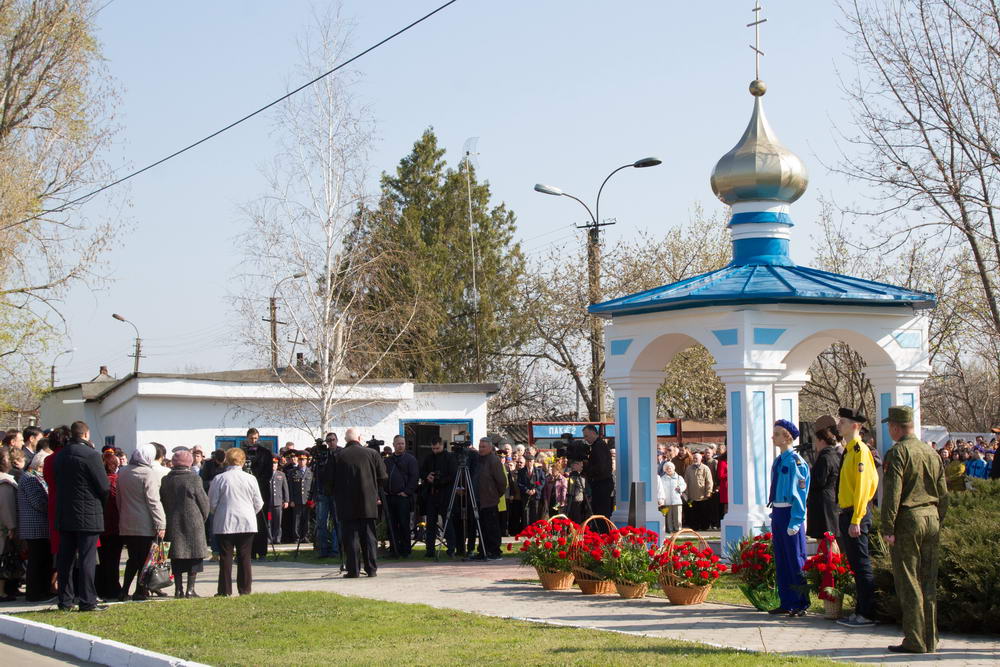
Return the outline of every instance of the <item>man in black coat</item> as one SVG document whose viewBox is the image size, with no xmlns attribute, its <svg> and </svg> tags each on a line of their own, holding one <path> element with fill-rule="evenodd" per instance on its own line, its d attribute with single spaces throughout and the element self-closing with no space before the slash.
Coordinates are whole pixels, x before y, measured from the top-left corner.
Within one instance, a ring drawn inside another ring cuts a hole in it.
<svg viewBox="0 0 1000 667">
<path fill-rule="evenodd" d="M 58 594 L 58 606 L 60 610 L 70 610 L 78 602 L 80 611 L 98 611 L 106 609 L 107 605 L 98 605 L 95 583 L 98 537 L 104 530 L 104 508 L 109 495 L 109 482 L 100 454 L 89 442 L 90 432 L 86 423 L 79 421 L 72 423 L 70 440 L 54 461 L 54 475 L 58 492 L 56 498 L 54 525 L 61 535 L 57 561 L 59 585 Z"/>
<path fill-rule="evenodd" d="M 590 455 L 584 470 L 584 474 L 591 491 L 591 507 L 593 514 L 610 517 L 614 509 L 614 484 L 611 448 L 604 439 L 599 437 L 596 426 L 589 424 L 583 427 L 583 437 L 590 447 Z M 596 529 L 603 532 L 604 528 L 599 525 Z"/>
<path fill-rule="evenodd" d="M 269 529 L 268 514 L 271 510 L 270 493 L 270 482 L 272 474 L 272 454 L 269 449 L 259 444 L 259 431 L 255 428 L 249 428 L 243 446 L 246 453 L 246 464 L 249 468 L 249 472 L 256 478 L 264 504 L 261 511 L 257 513 L 257 532 L 254 538 L 252 548 L 252 554 L 254 558 L 266 558 L 269 535 Z"/>
<path fill-rule="evenodd" d="M 807 500 L 807 536 L 819 540 L 827 531 L 837 537 L 840 511 L 838 500 L 839 479 L 842 457 L 837 448 L 840 439 L 836 421 L 832 416 L 822 415 L 813 424 L 814 437 L 813 448 L 816 458 L 811 468 L 811 478 Z"/>
<path fill-rule="evenodd" d="M 435 437 L 431 443 L 431 454 L 424 459 L 421 472 L 422 488 L 426 512 L 426 557 L 431 558 L 435 557 L 435 547 L 440 517 L 442 522 L 446 513 L 457 470 L 457 462 L 452 454 L 445 450 L 441 437 Z M 455 522 L 448 522 L 445 538 L 448 557 L 455 555 Z"/>
<path fill-rule="evenodd" d="M 377 451 L 361 445 L 358 430 L 350 427 L 345 434 L 346 446 L 337 456 L 334 463 L 333 486 L 337 515 L 341 522 L 343 531 L 343 545 L 345 553 L 346 578 L 358 578 L 360 573 L 359 552 L 362 558 L 366 574 L 371 578 L 377 575 L 375 525 L 378 513 L 380 487 L 388 478 L 381 456 Z"/>
<path fill-rule="evenodd" d="M 406 450 L 405 436 L 398 435 L 393 438 L 393 454 L 384 459 L 388 478 L 386 483 L 387 519 L 391 528 L 390 534 L 395 552 L 399 557 L 408 558 L 412 550 L 411 533 L 411 515 L 419 478 L 419 468 L 416 458 Z"/>
</svg>

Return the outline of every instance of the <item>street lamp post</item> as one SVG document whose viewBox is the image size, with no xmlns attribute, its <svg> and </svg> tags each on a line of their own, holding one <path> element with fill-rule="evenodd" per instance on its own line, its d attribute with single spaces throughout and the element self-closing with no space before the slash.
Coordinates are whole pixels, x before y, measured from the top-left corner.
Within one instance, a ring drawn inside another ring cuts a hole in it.
<svg viewBox="0 0 1000 667">
<path fill-rule="evenodd" d="M 54 388 L 56 380 L 56 363 L 60 357 L 66 354 L 70 354 L 75 351 L 75 348 L 70 348 L 59 353 L 53 360 L 52 364 L 50 368 L 50 388 Z"/>
<path fill-rule="evenodd" d="M 555 187 L 539 183 L 534 186 L 535 191 L 554 196 L 565 196 L 578 202 L 585 208 L 590 218 L 589 222 L 577 228 L 587 229 L 588 237 L 587 249 L 588 271 L 588 299 L 591 305 L 598 303 L 602 300 L 600 264 L 601 259 L 600 228 L 615 223 L 601 221 L 599 214 L 600 198 L 606 183 L 618 172 L 627 168 L 644 168 L 658 166 L 663 162 L 655 157 L 647 157 L 614 169 L 603 181 L 598 191 L 593 212 L 582 200 Z M 604 336 L 603 325 L 597 316 L 590 315 L 591 334 L 590 338 L 592 362 L 591 367 L 591 402 L 596 413 L 589 416 L 601 422 L 605 419 L 603 370 L 604 364 Z"/>
<path fill-rule="evenodd" d="M 134 366 L 133 373 L 138 375 L 139 371 L 139 361 L 141 357 L 141 339 L 136 325 L 119 314 L 113 312 L 112 317 L 116 320 L 130 324 L 133 328 L 135 332 L 135 348 L 133 356 L 134 356 Z"/>
<path fill-rule="evenodd" d="M 277 370 L 278 366 L 278 349 L 277 328 L 278 324 L 286 324 L 283 322 L 279 322 L 277 318 L 277 293 L 282 283 L 288 280 L 297 279 L 307 276 L 306 272 L 297 272 L 297 273 L 287 276 L 278 281 L 275 286 L 269 299 L 269 317 L 262 320 L 270 323 L 270 338 L 271 360 L 271 366 L 273 370 Z"/>
</svg>

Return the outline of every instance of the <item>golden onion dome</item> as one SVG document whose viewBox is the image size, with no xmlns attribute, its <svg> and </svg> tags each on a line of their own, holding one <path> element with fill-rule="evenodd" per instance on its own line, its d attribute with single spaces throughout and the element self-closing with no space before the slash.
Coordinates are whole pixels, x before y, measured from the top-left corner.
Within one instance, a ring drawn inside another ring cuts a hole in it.
<svg viewBox="0 0 1000 667">
<path fill-rule="evenodd" d="M 759 200 L 774 200 L 792 203 L 802 196 L 808 185 L 808 174 L 804 164 L 798 156 L 782 145 L 768 123 L 763 111 L 761 98 L 767 90 L 762 81 L 756 80 L 750 84 L 750 92 L 755 97 L 752 117 L 740 141 L 718 161 L 711 175 L 711 188 L 720 200 L 730 205 L 740 202 Z"/>
</svg>

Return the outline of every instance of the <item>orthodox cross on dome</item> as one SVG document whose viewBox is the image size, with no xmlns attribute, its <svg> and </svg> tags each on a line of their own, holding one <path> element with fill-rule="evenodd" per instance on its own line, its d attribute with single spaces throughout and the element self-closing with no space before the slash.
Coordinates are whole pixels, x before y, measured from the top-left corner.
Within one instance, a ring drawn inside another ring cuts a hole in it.
<svg viewBox="0 0 1000 667">
<path fill-rule="evenodd" d="M 766 55 L 760 48 L 760 25 L 766 22 L 767 18 L 761 18 L 762 9 L 759 0 L 757 0 L 755 6 L 752 10 L 756 19 L 745 27 L 754 27 L 754 44 L 748 46 L 755 52 L 755 79 L 751 86 L 751 92 L 756 96 L 764 95 L 764 83 L 760 79 L 760 57 Z M 759 93 L 755 91 L 755 87 L 759 89 Z M 759 83 L 759 87 L 754 85 Z"/>
</svg>

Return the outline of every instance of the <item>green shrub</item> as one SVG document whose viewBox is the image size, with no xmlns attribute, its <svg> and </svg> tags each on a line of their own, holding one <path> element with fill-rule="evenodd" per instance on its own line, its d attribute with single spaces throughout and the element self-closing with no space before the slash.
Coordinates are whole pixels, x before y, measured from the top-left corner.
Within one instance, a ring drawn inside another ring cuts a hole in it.
<svg viewBox="0 0 1000 667">
<path fill-rule="evenodd" d="M 974 480 L 972 491 L 952 494 L 942 530 L 937 589 L 937 617 L 940 630 L 1000 634 L 1000 510 L 1000 481 Z M 871 547 L 880 609 L 884 617 L 897 621 L 901 618 L 899 601 L 896 597 L 890 557 L 882 538 L 873 536 Z"/>
</svg>

